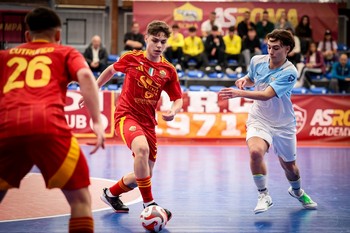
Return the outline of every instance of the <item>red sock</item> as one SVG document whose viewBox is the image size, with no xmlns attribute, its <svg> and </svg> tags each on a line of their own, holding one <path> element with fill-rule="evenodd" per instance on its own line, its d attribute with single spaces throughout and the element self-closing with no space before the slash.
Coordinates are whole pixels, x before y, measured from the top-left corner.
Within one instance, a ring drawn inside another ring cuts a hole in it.
<svg viewBox="0 0 350 233">
<path fill-rule="evenodd" d="M 71 218 L 69 222 L 69 233 L 93 233 L 94 231 L 94 223 L 92 218 L 90 217 L 79 217 L 77 218 Z"/>
<path fill-rule="evenodd" d="M 119 196 L 121 194 L 129 191 L 133 189 L 134 188 L 131 188 L 124 184 L 123 180 L 123 176 L 115 185 L 109 188 L 110 192 L 115 196 Z"/>
<path fill-rule="evenodd" d="M 137 184 L 142 196 L 144 204 L 145 203 L 153 201 L 152 191 L 151 190 L 151 178 L 149 175 L 148 177 L 140 179 L 136 179 Z"/>
</svg>

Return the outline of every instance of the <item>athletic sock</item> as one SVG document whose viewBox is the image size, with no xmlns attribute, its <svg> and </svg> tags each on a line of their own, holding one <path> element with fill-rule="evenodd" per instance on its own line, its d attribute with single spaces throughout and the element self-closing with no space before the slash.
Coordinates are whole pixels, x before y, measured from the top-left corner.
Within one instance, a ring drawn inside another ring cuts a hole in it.
<svg viewBox="0 0 350 233">
<path fill-rule="evenodd" d="M 69 221 L 69 233 L 93 233 L 94 231 L 94 223 L 92 217 L 80 217 L 76 218 L 71 218 Z"/>
<path fill-rule="evenodd" d="M 268 193 L 268 191 L 266 185 L 266 175 L 260 174 L 255 174 L 257 175 L 253 175 L 253 178 L 259 192 L 260 193 Z"/>
<path fill-rule="evenodd" d="M 299 178 L 298 180 L 294 181 L 289 181 L 290 184 L 292 188 L 295 195 L 300 196 L 301 194 L 301 179 Z"/>
<path fill-rule="evenodd" d="M 140 179 L 136 179 L 137 184 L 143 199 L 143 202 L 146 203 L 153 202 L 153 198 L 151 188 L 151 178 L 149 175 L 148 177 Z"/>
<path fill-rule="evenodd" d="M 111 197 L 115 196 L 119 196 L 121 194 L 132 190 L 133 188 L 130 187 L 124 184 L 123 180 L 123 176 L 114 186 L 110 187 L 107 191 L 107 195 Z"/>
</svg>

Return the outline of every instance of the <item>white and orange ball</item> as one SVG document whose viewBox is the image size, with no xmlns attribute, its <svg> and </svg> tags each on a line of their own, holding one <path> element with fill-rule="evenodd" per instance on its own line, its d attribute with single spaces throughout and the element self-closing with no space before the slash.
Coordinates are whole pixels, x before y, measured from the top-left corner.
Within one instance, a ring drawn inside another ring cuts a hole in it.
<svg viewBox="0 0 350 233">
<path fill-rule="evenodd" d="M 164 229 L 166 224 L 167 224 L 168 219 L 167 214 L 163 208 L 159 206 L 155 205 L 153 205 L 146 207 L 141 213 L 140 218 L 142 226 L 147 230 L 153 232 L 159 232 Z"/>
</svg>

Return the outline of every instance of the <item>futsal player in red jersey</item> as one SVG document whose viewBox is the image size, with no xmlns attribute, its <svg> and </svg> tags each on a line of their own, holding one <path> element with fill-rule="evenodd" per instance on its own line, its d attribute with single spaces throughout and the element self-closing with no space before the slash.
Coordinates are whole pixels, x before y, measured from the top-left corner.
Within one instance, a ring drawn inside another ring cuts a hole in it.
<svg viewBox="0 0 350 233">
<path fill-rule="evenodd" d="M 161 96 L 163 89 L 169 96 L 171 101 L 174 101 L 170 109 L 162 114 L 163 120 L 168 121 L 173 120 L 175 115 L 182 107 L 183 103 L 181 90 L 176 70 L 162 55 L 163 52 L 166 48 L 166 42 L 171 33 L 168 25 L 161 21 L 153 21 L 147 27 L 147 32 L 145 39 L 147 45 L 145 51 L 134 51 L 128 52 L 121 56 L 119 60 L 107 68 L 100 76 L 97 81 L 99 87 L 103 86 L 118 71 L 125 73 L 125 78 L 115 113 L 116 124 L 115 125 L 116 132 L 132 151 L 134 158 L 134 172 L 128 174 L 122 177 L 114 186 L 104 189 L 101 198 L 105 203 L 109 205 L 117 212 L 129 212 L 128 206 L 127 208 L 118 197 L 123 193 L 127 192 L 138 186 L 142 196 L 145 207 L 156 204 L 153 197 L 151 187 L 151 178 L 153 169 L 157 154 L 157 142 L 155 128 L 157 123 L 155 117 L 157 104 Z M 171 213 L 167 209 L 168 219 L 171 219 Z"/>
<path fill-rule="evenodd" d="M 98 138 L 91 154 L 104 145 L 104 131 L 100 116 L 98 96 L 98 89 L 93 75 L 81 54 L 73 48 L 60 45 L 61 21 L 55 12 L 47 8 L 36 8 L 27 14 L 25 21 L 29 30 L 25 32 L 27 43 L 5 51 L 0 51 L 0 189 L 0 201 L 3 199 L 8 189 L 19 187 L 22 179 L 31 169 L 35 165 L 39 168 L 44 178 L 47 188 L 60 188 L 64 194 L 71 208 L 71 217 L 69 221 L 69 233 L 90 233 L 94 231 L 91 209 L 91 199 L 88 187 L 90 183 L 88 166 L 84 155 L 66 122 L 64 110 L 68 82 L 75 81 L 79 82 L 81 91 L 93 122 L 93 129 Z"/>
</svg>

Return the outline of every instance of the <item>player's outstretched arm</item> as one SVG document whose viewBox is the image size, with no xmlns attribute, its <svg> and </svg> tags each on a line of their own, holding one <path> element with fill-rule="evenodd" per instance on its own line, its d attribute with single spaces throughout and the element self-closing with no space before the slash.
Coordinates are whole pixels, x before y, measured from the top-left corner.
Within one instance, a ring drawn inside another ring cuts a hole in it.
<svg viewBox="0 0 350 233">
<path fill-rule="evenodd" d="M 166 112 L 162 114 L 162 119 L 166 121 L 170 121 L 173 120 L 176 114 L 177 113 L 182 109 L 183 103 L 183 99 L 178 99 L 176 100 L 175 100 L 171 108 L 171 109 Z"/>
<path fill-rule="evenodd" d="M 95 144 L 95 146 L 90 153 L 91 154 L 95 153 L 100 147 L 104 148 L 104 144 L 105 136 L 104 129 L 101 118 L 99 105 L 98 88 L 96 84 L 95 79 L 92 73 L 89 68 L 81 68 L 77 73 L 78 81 L 80 85 L 80 90 L 84 100 L 84 104 L 87 106 L 88 110 L 93 122 L 93 129 L 97 137 L 97 141 Z"/>
<path fill-rule="evenodd" d="M 100 75 L 97 80 L 97 84 L 99 88 L 101 87 L 109 81 L 113 76 L 115 73 L 115 69 L 114 71 L 113 65 L 111 65 L 107 67 Z"/>
</svg>

